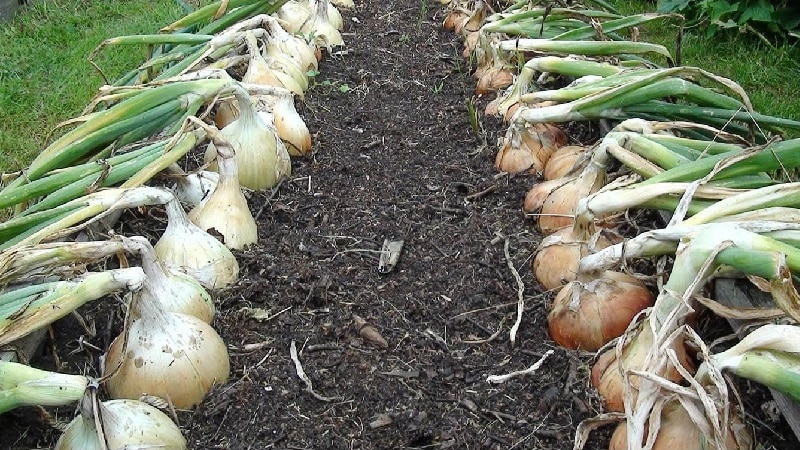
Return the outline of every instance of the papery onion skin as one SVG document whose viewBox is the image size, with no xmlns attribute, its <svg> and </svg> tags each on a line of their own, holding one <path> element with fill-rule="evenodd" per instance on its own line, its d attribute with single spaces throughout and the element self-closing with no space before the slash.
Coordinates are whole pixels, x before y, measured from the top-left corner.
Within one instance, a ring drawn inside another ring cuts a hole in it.
<svg viewBox="0 0 800 450">
<path fill-rule="evenodd" d="M 610 348 L 602 353 L 597 359 L 591 370 L 591 383 L 597 390 L 608 411 L 624 412 L 624 386 L 616 356 L 616 348 Z M 649 323 L 645 321 L 640 324 L 634 338 L 626 344 L 622 352 L 623 358 L 623 370 L 639 370 L 643 365 L 644 359 L 653 346 L 653 338 Z M 690 373 L 694 372 L 695 367 L 686 350 L 684 343 L 680 339 L 673 347 L 682 366 Z M 657 375 L 674 382 L 678 382 L 683 378 L 673 365 L 669 364 L 665 371 Z M 637 376 L 628 377 L 634 387 L 638 386 L 639 380 Z"/>
<path fill-rule="evenodd" d="M 211 326 L 192 316 L 174 313 L 159 313 L 155 319 L 146 315 L 133 321 L 128 330 L 127 346 L 123 355 L 124 335 L 119 336 L 112 343 L 105 358 L 105 373 L 111 373 L 120 367 L 105 385 L 112 398 L 138 399 L 143 395 L 153 395 L 169 401 L 178 409 L 191 409 L 200 403 L 215 384 L 225 383 L 229 377 L 230 363 L 226 345 Z"/>
<path fill-rule="evenodd" d="M 574 280 L 578 273 L 580 258 L 610 246 L 622 240 L 611 233 L 601 229 L 599 234 L 595 237 L 588 235 L 584 237 L 576 233 L 572 225 L 557 231 L 543 240 L 533 259 L 532 267 L 535 278 L 546 290 L 556 289 Z"/>
<path fill-rule="evenodd" d="M 118 399 L 101 403 L 101 417 L 103 421 L 104 430 L 109 450 L 120 450 L 129 448 L 144 449 L 148 448 L 170 450 L 182 450 L 187 448 L 186 441 L 179 429 L 166 414 L 155 408 L 138 400 Z M 103 448 L 93 424 L 80 416 L 74 419 L 66 428 L 55 446 L 55 450 L 99 450 Z"/>
<path fill-rule="evenodd" d="M 563 287 L 553 302 L 548 317 L 548 326 L 550 337 L 563 348 L 596 351 L 609 342 L 623 334 L 635 316 L 648 307 L 653 305 L 655 298 L 648 288 L 637 279 L 625 273 L 607 271 L 589 280 L 576 280 Z M 572 306 L 573 296 L 577 296 L 578 304 Z"/>
<path fill-rule="evenodd" d="M 575 166 L 587 152 L 586 146 L 562 146 L 552 154 L 545 166 L 542 177 L 546 180 L 551 180 L 568 176 Z"/>
<path fill-rule="evenodd" d="M 709 436 L 705 435 L 692 421 L 685 408 L 677 401 L 672 401 L 664 406 L 661 415 L 661 421 L 657 436 L 651 450 L 750 450 L 752 446 L 752 438 L 740 416 L 733 411 L 729 416 L 730 420 L 723 448 L 718 448 Z M 627 425 L 624 420 L 616 427 L 609 444 L 609 450 L 628 450 L 627 433 Z"/>
<path fill-rule="evenodd" d="M 532 186 L 526 194 L 523 205 L 523 211 L 530 213 L 535 213 L 539 212 L 550 194 L 556 189 L 572 180 L 574 178 L 561 178 L 537 183 Z"/>
<path fill-rule="evenodd" d="M 180 203 L 176 200 L 167 203 L 166 207 L 169 220 L 165 231 L 154 247 L 157 259 L 169 267 L 184 272 L 196 279 L 202 286 L 208 289 L 215 289 L 227 287 L 237 281 L 239 276 L 239 266 L 235 257 L 225 245 L 205 231 L 190 222 Z"/>
</svg>

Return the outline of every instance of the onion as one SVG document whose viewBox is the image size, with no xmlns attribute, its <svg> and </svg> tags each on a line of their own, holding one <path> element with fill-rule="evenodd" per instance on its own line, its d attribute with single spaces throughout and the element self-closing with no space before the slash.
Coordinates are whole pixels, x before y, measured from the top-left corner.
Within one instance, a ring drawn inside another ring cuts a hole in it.
<svg viewBox="0 0 800 450">
<path fill-rule="evenodd" d="M 272 86 L 286 89 L 302 97 L 307 86 L 307 79 L 295 61 L 284 55 L 279 58 L 266 58 L 259 50 L 255 35 L 252 31 L 248 31 L 245 36 L 250 59 L 247 70 L 242 79 L 242 83 Z"/>
<path fill-rule="evenodd" d="M 729 415 L 729 421 L 724 443 L 722 449 L 714 444 L 713 437 L 709 436 L 695 424 L 683 405 L 678 400 L 671 400 L 662 409 L 656 438 L 651 450 L 748 450 L 752 448 L 752 438 L 740 415 L 733 409 Z M 616 428 L 609 443 L 609 450 L 628 450 L 627 427 L 626 422 L 622 421 Z"/>
<path fill-rule="evenodd" d="M 465 25 L 469 19 L 469 13 L 463 9 L 459 7 L 453 7 L 448 13 L 445 18 L 443 22 L 443 28 L 446 30 L 453 31 L 456 33 L 460 34 L 461 30 Z"/>
<path fill-rule="evenodd" d="M 287 32 L 291 33 L 295 33 L 299 32 L 302 26 L 311 16 L 313 12 L 307 2 L 294 0 L 288 0 L 278 9 L 277 14 L 282 21 Z"/>
<path fill-rule="evenodd" d="M 208 289 L 213 289 L 225 287 L 233 283 L 238 279 L 239 267 L 235 257 L 225 245 L 209 234 L 192 223 L 187 216 L 178 200 L 175 199 L 166 203 L 166 210 L 168 218 L 168 226 L 154 248 L 157 258 L 169 268 L 173 268 L 188 274 L 194 278 L 203 286 Z"/>
<path fill-rule="evenodd" d="M 210 325 L 193 316 L 160 310 L 165 300 L 158 297 L 170 294 L 166 287 L 159 284 L 159 279 L 148 279 L 132 300 L 131 308 L 139 313 L 122 334 L 113 341 L 105 358 L 105 373 L 110 376 L 105 387 L 113 398 L 139 399 L 142 395 L 153 395 L 167 400 L 178 409 L 189 409 L 200 403 L 214 385 L 226 382 L 229 375 L 229 356 L 224 342 Z"/>
<path fill-rule="evenodd" d="M 141 259 L 141 266 L 149 281 L 159 287 L 159 295 L 154 298 L 158 304 L 158 308 L 166 312 L 173 312 L 191 315 L 207 323 L 211 323 L 214 317 L 215 309 L 213 301 L 207 291 L 191 276 L 168 268 L 156 259 L 155 250 L 146 238 L 138 236 L 130 238 L 123 238 L 127 249 L 138 254 Z M 134 310 L 134 314 L 138 316 L 138 311 Z"/>
<path fill-rule="evenodd" d="M 267 56 L 274 57 L 279 54 L 285 55 L 294 59 L 298 64 L 302 71 L 317 70 L 318 66 L 318 61 L 313 47 L 303 38 L 288 33 L 280 24 L 277 20 L 269 20 L 267 24 L 270 38 L 264 49 Z"/>
<path fill-rule="evenodd" d="M 605 165 L 598 164 L 594 159 L 583 171 L 580 175 L 561 185 L 549 194 L 542 205 L 538 219 L 539 228 L 544 235 L 550 234 L 559 229 L 571 225 L 574 221 L 574 217 L 577 205 L 580 200 L 596 192 L 605 185 L 606 179 Z"/>
<path fill-rule="evenodd" d="M 581 163 L 588 162 L 588 158 L 585 157 L 588 151 L 587 147 L 567 145 L 557 149 L 551 156 L 545 165 L 542 177 L 546 180 L 550 180 L 564 177 L 576 171 L 576 169 L 583 170 Z"/>
<path fill-rule="evenodd" d="M 311 135 L 303 119 L 298 113 L 295 107 L 293 98 L 289 95 L 277 95 L 271 96 L 272 104 L 272 111 L 274 118 L 274 123 L 277 134 L 285 144 L 289 154 L 293 156 L 303 156 L 307 154 L 311 151 L 312 143 Z"/>
<path fill-rule="evenodd" d="M 602 398 L 608 410 L 620 412 L 624 411 L 624 383 L 616 353 L 617 348 L 611 348 L 602 353 L 596 361 L 591 370 L 591 384 L 595 387 Z M 649 321 L 644 320 L 636 331 L 632 340 L 624 345 L 622 352 L 622 371 L 637 370 L 644 365 L 644 360 L 653 345 L 653 336 Z M 687 354 L 682 338 L 672 346 L 682 366 L 690 372 L 694 370 L 694 365 Z M 680 373 L 670 363 L 666 368 L 656 375 L 677 382 L 682 379 Z M 635 388 L 639 386 L 639 376 L 630 376 L 631 385 Z"/>
<path fill-rule="evenodd" d="M 329 17 L 329 0 L 318 0 L 315 6 L 315 11 L 312 15 L 302 26 L 300 31 L 309 34 L 313 34 L 313 41 L 317 47 L 324 47 L 330 52 L 332 47 L 344 45 L 341 34 L 336 26 L 331 21 Z"/>
<path fill-rule="evenodd" d="M 536 213 L 540 211 L 544 203 L 552 192 L 562 186 L 572 181 L 576 177 L 570 177 L 568 178 L 564 178 L 551 180 L 534 184 L 529 191 L 528 191 L 524 200 L 523 209 L 525 212 L 532 213 Z"/>
<path fill-rule="evenodd" d="M 172 450 L 182 450 L 187 448 L 186 442 L 179 429 L 168 416 L 156 408 L 137 400 L 119 399 L 95 403 L 99 410 L 95 415 L 92 408 L 84 408 L 82 403 L 81 414 L 68 425 L 56 444 L 55 450 L 96 450 L 137 449 L 154 448 Z M 105 443 L 101 443 L 96 424 L 96 418 L 101 422 Z"/>
<path fill-rule="evenodd" d="M 177 183 L 175 187 L 175 194 L 181 202 L 192 206 L 196 205 L 206 198 L 215 188 L 219 180 L 219 173 L 211 171 L 204 170 L 199 172 L 180 175 Z"/>
<path fill-rule="evenodd" d="M 496 157 L 495 164 L 498 169 L 506 172 L 515 173 L 527 170 L 533 173 L 540 173 L 555 150 L 567 143 L 566 135 L 557 127 L 547 124 L 526 124 L 522 126 L 514 124 L 508 128 L 503 145 Z"/>
<path fill-rule="evenodd" d="M 275 186 L 281 178 L 291 173 L 291 162 L 288 154 L 283 147 L 278 146 L 277 132 L 257 114 L 249 96 L 245 91 L 237 90 L 235 94 L 239 105 L 239 118 L 221 130 L 221 138 L 229 143 L 235 153 L 235 167 L 228 168 L 237 172 L 236 178 L 241 186 L 251 189 L 258 190 L 268 189 Z M 204 159 L 205 163 L 212 163 L 217 155 L 216 145 L 213 138 L 206 151 Z M 213 164 L 209 167 L 214 168 Z"/>
<path fill-rule="evenodd" d="M 243 194 L 238 179 L 238 164 L 236 160 L 234 151 L 219 133 L 211 133 L 212 145 L 216 143 L 213 149 L 216 153 L 220 176 L 220 181 L 210 196 L 191 210 L 188 216 L 190 220 L 202 229 L 207 231 L 212 229 L 221 234 L 226 247 L 233 249 L 240 249 L 258 241 L 257 226 Z M 261 166 L 266 168 L 260 175 L 268 179 L 267 183 L 276 184 L 278 168 L 273 166 L 271 171 L 269 166 L 270 162 L 269 155 L 260 157 Z M 255 115 L 251 116 L 246 108 L 242 108 L 242 114 L 238 120 L 229 126 L 226 130 L 240 123 L 248 124 L 250 119 L 260 121 Z M 240 145 L 240 156 L 243 161 L 247 161 L 245 148 L 253 148 Z M 248 179 L 252 182 L 260 180 Z M 252 171 L 253 175 L 259 171 Z M 256 164 L 256 160 L 251 163 Z"/>
<path fill-rule="evenodd" d="M 601 228 L 596 233 L 576 231 L 573 226 L 568 226 L 554 233 L 542 240 L 534 258 L 532 265 L 534 276 L 546 290 L 555 289 L 575 279 L 578 273 L 578 268 L 582 257 L 608 247 L 622 240 L 610 231 Z"/>
<path fill-rule="evenodd" d="M 654 296 L 641 281 L 625 273 L 606 271 L 598 276 L 580 277 L 562 288 L 555 299 L 548 315 L 549 332 L 552 339 L 562 347 L 590 351 L 596 351 L 607 343 L 623 334 L 636 315 L 654 303 Z"/>
</svg>

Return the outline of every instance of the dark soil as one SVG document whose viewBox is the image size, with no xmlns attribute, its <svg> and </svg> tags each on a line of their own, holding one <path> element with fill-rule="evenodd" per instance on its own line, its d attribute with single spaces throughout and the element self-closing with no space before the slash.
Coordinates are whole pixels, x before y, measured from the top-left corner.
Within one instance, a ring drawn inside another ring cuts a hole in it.
<svg viewBox="0 0 800 450">
<path fill-rule="evenodd" d="M 479 115 L 482 129 L 473 133 L 466 104 L 472 101 L 480 112 L 488 99 L 473 99 L 474 82 L 456 36 L 441 29 L 442 6 L 407 0 L 358 2 L 354 10 L 345 11 L 347 45 L 326 56 L 301 111 L 315 137 L 314 156 L 294 161 L 294 174 L 273 193 L 252 195 L 249 205 L 258 216 L 261 243 L 238 255 L 243 275 L 237 286 L 216 293 L 219 314 L 214 324 L 231 349 L 232 377 L 194 411 L 177 414 L 192 449 L 381 449 L 414 448 L 493 449 L 571 449 L 577 423 L 603 411 L 587 379 L 593 355 L 561 350 L 546 335 L 546 311 L 553 294 L 542 293 L 529 271 L 532 254 L 541 238 L 521 211 L 521 201 L 535 177 L 500 175 L 492 165 L 501 123 Z M 94 336 L 80 328 L 73 317 L 59 324 L 45 346 L 42 365 L 54 365 L 57 355 L 62 371 L 96 373 L 98 351 L 75 345 L 79 336 L 104 348 L 120 326 L 120 316 L 106 305 L 96 305 L 81 314 L 97 328 Z M 20 409 L 0 417 L 0 448 L 51 447 L 59 434 L 31 409 Z M 782 422 L 769 423 L 760 411 L 763 389 L 749 394 L 759 421 L 757 439 L 768 449 L 795 442 Z M 125 218 L 119 232 L 156 236 L 162 225 L 154 211 Z M 389 274 L 378 271 L 379 252 L 385 239 L 405 241 L 398 263 Z M 552 348 L 554 352 L 536 373 L 496 385 L 486 383 L 487 376 L 528 368 Z M 515 345 L 510 345 L 509 330 L 515 320 L 519 288 L 513 271 L 517 270 L 524 286 L 524 316 Z M 290 343 L 296 342 L 302 364 L 321 400 L 307 391 L 290 358 Z M 609 429 L 594 434 L 586 449 L 605 448 Z M 72 408 L 49 410 L 61 421 L 71 418 Z M 365 332 L 372 329 L 385 339 L 386 347 Z M 266 310 L 260 320 L 251 315 L 254 308 Z"/>
</svg>

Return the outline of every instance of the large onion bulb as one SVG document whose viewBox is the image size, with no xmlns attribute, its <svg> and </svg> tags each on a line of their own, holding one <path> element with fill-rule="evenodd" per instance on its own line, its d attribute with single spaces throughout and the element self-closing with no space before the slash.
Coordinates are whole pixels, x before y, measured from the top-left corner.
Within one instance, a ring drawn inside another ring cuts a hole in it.
<svg viewBox="0 0 800 450">
<path fill-rule="evenodd" d="M 239 269 L 238 263 L 235 257 L 227 247 L 214 237 L 191 222 L 188 218 L 179 201 L 176 199 L 165 204 L 168 220 L 167 228 L 154 247 L 156 257 L 168 267 L 184 272 L 191 276 L 207 289 L 223 288 L 233 283 L 238 279 Z"/>
<path fill-rule="evenodd" d="M 551 338 L 562 347 L 590 351 L 596 351 L 607 343 L 623 334 L 635 316 L 654 303 L 654 296 L 641 281 L 625 273 L 607 271 L 599 275 L 583 276 L 563 287 L 553 302 L 548 317 L 548 327 Z"/>
<path fill-rule="evenodd" d="M 178 409 L 190 409 L 201 402 L 214 385 L 226 382 L 229 375 L 229 357 L 225 343 L 211 326 L 195 317 L 183 314 L 160 311 L 153 298 L 159 295 L 154 286 L 146 284 L 144 289 L 139 291 L 142 295 L 133 300 L 139 304 L 133 306 L 140 312 L 140 317 L 133 320 L 126 333 L 118 336 L 112 343 L 105 358 L 105 374 L 113 374 L 105 386 L 113 398 L 137 399 L 144 395 L 154 395 L 170 402 Z"/>
<path fill-rule="evenodd" d="M 98 403 L 99 409 L 97 416 L 100 420 L 105 438 L 105 444 L 101 443 L 92 409 L 82 409 L 82 413 L 68 425 L 55 446 L 55 450 L 96 450 L 149 449 L 182 450 L 187 448 L 186 442 L 179 429 L 166 414 L 155 408 L 137 400 L 119 399 Z"/>
</svg>

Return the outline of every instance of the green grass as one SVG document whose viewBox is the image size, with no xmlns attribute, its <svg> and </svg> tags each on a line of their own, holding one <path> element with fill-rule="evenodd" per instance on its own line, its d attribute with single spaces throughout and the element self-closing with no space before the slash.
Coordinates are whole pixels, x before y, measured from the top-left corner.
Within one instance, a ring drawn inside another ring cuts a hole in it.
<svg viewBox="0 0 800 450">
<path fill-rule="evenodd" d="M 58 123 L 78 116 L 102 84 L 102 80 L 87 61 L 87 57 L 96 46 L 106 38 L 122 35 L 152 33 L 185 14 L 176 0 L 128 0 L 120 1 L 86 0 L 48 0 L 33 3 L 9 22 L 0 24 L 0 132 L 0 171 L 18 170 L 25 167 L 46 145 L 48 135 Z M 111 80 L 145 60 L 145 49 L 140 47 L 114 47 L 104 51 L 97 61 Z"/>
<path fill-rule="evenodd" d="M 707 38 L 702 30 L 687 30 L 684 34 L 682 42 L 681 65 L 696 66 L 733 80 L 740 84 L 748 94 L 756 110 L 765 114 L 793 119 L 800 119 L 800 99 L 797 94 L 800 90 L 800 44 L 795 40 L 771 47 L 762 41 L 754 34 L 739 34 L 719 35 L 713 38 Z M 640 40 L 663 44 L 674 51 L 675 45 L 676 27 L 662 22 L 646 24 L 641 30 Z M 639 0 L 617 0 L 613 2 L 622 14 L 629 14 L 654 11 L 656 2 Z"/>
</svg>

